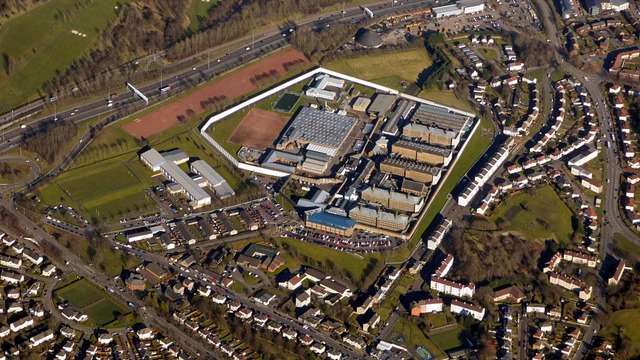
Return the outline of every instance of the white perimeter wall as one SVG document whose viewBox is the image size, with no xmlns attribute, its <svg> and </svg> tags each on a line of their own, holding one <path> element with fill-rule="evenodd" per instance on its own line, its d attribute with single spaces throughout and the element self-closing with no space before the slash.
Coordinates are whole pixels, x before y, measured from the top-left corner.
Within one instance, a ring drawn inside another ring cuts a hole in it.
<svg viewBox="0 0 640 360">
<path fill-rule="evenodd" d="M 235 166 L 240 169 L 265 175 L 277 177 L 283 177 L 291 175 L 285 172 L 269 169 L 254 165 L 241 162 L 237 160 L 230 154 L 207 133 L 207 130 L 216 123 L 235 113 L 267 98 L 296 84 L 303 81 L 314 77 L 319 74 L 325 74 L 361 85 L 373 88 L 381 92 L 398 96 L 421 103 L 424 103 L 447 108 L 455 112 L 472 117 L 476 116 L 475 114 L 450 107 L 410 95 L 403 94 L 396 90 L 354 77 L 323 68 L 319 67 L 310 71 L 273 88 L 261 94 L 254 96 L 246 101 L 217 114 L 210 116 L 202 127 L 200 131 L 201 136 L 205 139 L 229 161 Z"/>
</svg>

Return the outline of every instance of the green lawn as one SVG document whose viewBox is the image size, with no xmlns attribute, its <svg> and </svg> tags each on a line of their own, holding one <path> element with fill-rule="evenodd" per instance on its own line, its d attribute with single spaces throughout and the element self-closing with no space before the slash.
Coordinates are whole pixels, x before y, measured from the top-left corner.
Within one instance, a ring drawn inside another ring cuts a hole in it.
<svg viewBox="0 0 640 360">
<path fill-rule="evenodd" d="M 114 327 L 126 326 L 135 323 L 135 316 L 132 315 L 128 308 L 118 303 L 95 285 L 86 279 L 81 279 L 54 291 L 56 295 L 72 304 L 76 308 L 80 310 L 88 316 L 92 322 L 100 326 L 104 326 L 110 324 Z M 116 320 L 120 317 L 120 321 Z"/>
<path fill-rule="evenodd" d="M 190 21 L 189 26 L 190 30 L 197 31 L 201 26 L 200 21 L 200 17 L 206 16 L 209 9 L 216 4 L 217 0 L 202 1 L 204 0 L 192 0 L 188 12 L 188 16 Z"/>
<path fill-rule="evenodd" d="M 620 256 L 627 258 L 635 258 L 640 257 L 640 246 L 636 245 L 636 244 L 629 240 L 619 233 L 615 233 L 613 240 L 613 244 L 615 253 Z"/>
<path fill-rule="evenodd" d="M 228 141 L 230 136 L 245 116 L 246 112 L 244 110 L 225 118 L 221 121 L 217 122 L 207 129 L 207 133 L 230 154 L 235 157 L 242 145 L 235 144 Z"/>
<path fill-rule="evenodd" d="M 144 193 L 144 188 L 148 186 L 150 179 L 150 171 L 134 174 L 124 163 L 125 159 L 120 158 L 118 162 L 100 163 L 78 168 L 64 173 L 41 191 L 41 199 L 50 206 L 62 203 L 68 204 L 80 209 L 84 210 L 85 214 L 101 219 L 106 219 L 126 213 L 149 208 L 156 203 Z"/>
<path fill-rule="evenodd" d="M 484 136 L 482 132 L 492 129 L 491 121 L 484 119 L 480 119 L 481 123 L 473 136 L 469 139 L 469 143 L 463 153 L 458 155 L 460 157 L 455 166 L 450 172 L 445 182 L 440 190 L 436 195 L 427 212 L 419 225 L 417 230 L 412 240 L 413 244 L 419 242 L 424 232 L 443 207 L 447 200 L 447 195 L 451 193 L 459 181 L 487 149 L 491 142 L 491 138 Z"/>
<path fill-rule="evenodd" d="M 19 105 L 35 95 L 45 81 L 55 76 L 57 71 L 64 72 L 74 59 L 79 58 L 94 46 L 99 34 L 116 17 L 114 8 L 121 0 L 52 0 L 4 23 L 0 28 L 0 52 L 3 57 L 7 55 L 13 65 L 11 71 L 7 71 L 6 66 L 0 69 L 0 81 L 3 85 L 0 89 L 0 113 Z M 72 29 L 85 34 L 85 37 L 73 34 Z"/>
<path fill-rule="evenodd" d="M 512 223 L 505 230 L 518 233 L 525 238 L 531 240 L 538 240 L 555 239 L 562 243 L 569 243 L 573 232 L 571 219 L 572 215 L 571 212 L 565 205 L 549 185 L 544 185 L 509 197 L 498 206 L 494 212 L 492 219 L 502 218 Z"/>
<path fill-rule="evenodd" d="M 299 254 L 314 260 L 319 263 L 324 264 L 329 260 L 335 265 L 335 271 L 341 278 L 345 272 L 351 273 L 356 280 L 361 279 L 369 263 L 370 259 L 375 258 L 379 260 L 377 265 L 378 269 L 372 271 L 363 283 L 368 284 L 372 277 L 377 276 L 383 263 L 379 255 L 369 254 L 365 255 L 363 260 L 349 253 L 336 250 L 323 246 L 309 243 L 293 239 L 285 238 L 278 238 L 276 242 L 280 245 L 286 244 L 291 249 Z M 286 267 L 292 268 L 292 264 L 285 263 Z"/>
<path fill-rule="evenodd" d="M 359 77 L 359 78 L 400 90 L 402 89 L 398 81 L 403 80 L 411 82 L 415 82 L 421 72 L 432 64 L 432 61 L 425 49 L 416 49 L 407 51 L 336 61 L 327 65 L 326 68 L 346 74 Z"/>
<path fill-rule="evenodd" d="M 470 106 L 468 102 L 462 100 L 457 98 L 455 94 L 451 91 L 442 91 L 436 87 L 432 87 L 422 91 L 417 95 L 420 97 L 431 101 L 463 110 L 474 111 L 474 109 Z"/>
<path fill-rule="evenodd" d="M 80 279 L 61 288 L 55 290 L 55 294 L 61 298 L 68 301 L 76 307 L 76 308 L 81 309 L 104 298 L 106 294 L 105 294 L 94 285 L 85 279 Z"/>
<path fill-rule="evenodd" d="M 87 314 L 91 319 L 92 321 L 101 326 L 104 326 L 113 322 L 117 320 L 121 316 L 125 316 L 131 312 L 127 308 L 118 304 L 107 298 L 103 298 L 103 299 L 85 308 L 83 308 L 83 312 Z"/>
<path fill-rule="evenodd" d="M 496 51 L 493 49 L 479 48 L 481 49 L 478 49 L 480 53 L 485 59 L 489 61 L 497 59 L 498 56 L 497 55 Z"/>
<path fill-rule="evenodd" d="M 640 343 L 640 309 L 625 309 L 623 310 L 617 311 L 612 314 L 610 323 L 603 331 L 602 335 L 611 340 L 613 340 L 622 328 L 624 336 L 634 343 Z"/>
<path fill-rule="evenodd" d="M 393 330 L 401 334 L 405 340 L 405 344 L 399 344 L 405 347 L 407 343 L 416 346 L 424 346 L 436 359 L 445 358 L 446 356 L 435 344 L 434 342 L 426 337 L 424 333 L 417 325 L 417 320 L 411 319 L 399 318 L 393 328 Z"/>
<path fill-rule="evenodd" d="M 433 333 L 433 332 L 429 334 L 430 338 L 441 348 L 446 351 L 449 350 L 464 346 L 464 344 L 460 338 L 461 330 L 457 327 L 451 329 L 440 332 Z"/>
</svg>

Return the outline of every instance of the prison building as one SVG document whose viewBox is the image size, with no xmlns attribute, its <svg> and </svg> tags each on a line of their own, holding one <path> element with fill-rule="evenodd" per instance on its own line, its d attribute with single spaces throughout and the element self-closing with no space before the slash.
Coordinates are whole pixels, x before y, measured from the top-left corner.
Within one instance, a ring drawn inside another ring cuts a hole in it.
<svg viewBox="0 0 640 360">
<path fill-rule="evenodd" d="M 359 206 L 349 211 L 349 218 L 363 224 L 383 229 L 400 232 L 406 229 L 409 223 L 409 216 L 403 215 L 395 214 L 375 209 Z"/>
<path fill-rule="evenodd" d="M 433 165 L 442 165 L 447 166 L 450 162 L 452 158 L 452 151 L 449 149 L 439 147 L 405 138 L 401 138 L 391 146 L 391 152 L 396 153 L 405 158 Z"/>
<path fill-rule="evenodd" d="M 399 158 L 390 158 L 388 157 L 380 163 L 379 167 L 380 171 L 390 173 L 394 175 L 405 177 L 409 179 L 426 183 L 436 184 L 439 180 L 441 175 L 441 169 L 436 167 L 430 166 L 426 164 L 411 160 Z"/>
<path fill-rule="evenodd" d="M 429 192 L 429 186 L 422 182 L 415 181 L 405 178 L 404 178 L 401 185 L 401 191 L 409 194 L 421 197 L 426 197 Z"/>
<path fill-rule="evenodd" d="M 301 169 L 306 172 L 317 174 L 323 174 L 327 169 L 331 161 L 332 157 L 324 153 L 313 151 L 308 150 L 306 153 L 305 160 L 302 162 Z"/>
<path fill-rule="evenodd" d="M 384 117 L 389 110 L 390 110 L 396 99 L 395 95 L 377 93 L 373 96 L 372 101 L 367 110 L 368 115 L 371 117 Z"/>
<path fill-rule="evenodd" d="M 345 236 L 351 236 L 354 232 L 356 221 L 352 219 L 322 211 L 323 212 L 317 212 L 307 215 L 305 221 L 305 226 L 309 228 Z"/>
<path fill-rule="evenodd" d="M 445 107 L 428 104 L 421 104 L 416 110 L 411 118 L 411 121 L 427 125 L 432 125 L 444 129 L 450 129 L 454 131 L 459 131 L 470 125 L 472 118 L 466 115 L 456 113 Z"/>
<path fill-rule="evenodd" d="M 393 112 L 384 125 L 382 129 L 382 133 L 386 135 L 397 136 L 399 133 L 399 128 L 404 120 L 408 118 L 411 112 L 415 107 L 416 103 L 405 99 L 400 99 L 397 103 L 395 108 Z"/>
<path fill-rule="evenodd" d="M 201 175 L 206 182 L 206 186 L 212 189 L 220 199 L 225 199 L 233 196 L 235 193 L 234 191 L 224 178 L 212 168 L 209 164 L 202 160 L 198 160 L 191 163 L 190 168 L 193 173 Z"/>
<path fill-rule="evenodd" d="M 289 145 L 293 143 L 298 147 L 306 145 L 308 150 L 321 152 L 333 157 L 337 154 L 338 150 L 354 127 L 358 121 L 354 118 L 349 116 L 332 113 L 308 107 L 302 107 L 287 127 L 283 135 L 278 141 L 276 147 L 279 149 L 287 149 Z"/>
<path fill-rule="evenodd" d="M 428 143 L 441 146 L 449 147 L 453 147 L 457 146 L 460 140 L 460 133 L 452 130 L 448 130 L 433 126 L 424 125 L 419 123 L 411 122 L 403 127 L 402 133 L 405 137 L 412 138 L 417 138 Z"/>
<path fill-rule="evenodd" d="M 290 173 L 294 173 L 299 164 L 303 160 L 303 156 L 286 152 L 273 149 L 269 149 L 261 163 L 262 166 L 268 168 L 276 170 Z"/>
<path fill-rule="evenodd" d="M 425 202 L 422 198 L 407 194 L 373 187 L 369 187 L 362 192 L 361 195 L 362 200 L 380 205 L 386 208 L 393 210 L 403 211 L 415 213 L 420 211 Z"/>
</svg>

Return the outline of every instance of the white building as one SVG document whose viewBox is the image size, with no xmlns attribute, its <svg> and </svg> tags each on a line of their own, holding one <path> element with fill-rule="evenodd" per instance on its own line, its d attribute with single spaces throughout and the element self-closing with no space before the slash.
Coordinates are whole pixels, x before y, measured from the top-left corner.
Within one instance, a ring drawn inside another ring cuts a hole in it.
<svg viewBox="0 0 640 360">
<path fill-rule="evenodd" d="M 447 219 L 443 219 L 442 221 L 428 239 L 427 242 L 427 248 L 431 250 L 435 250 L 439 246 L 441 242 L 452 225 L 452 221 Z"/>
<path fill-rule="evenodd" d="M 31 342 L 30 347 L 36 347 L 48 341 L 52 341 L 54 337 L 54 333 L 51 329 L 47 329 L 47 330 L 40 333 L 31 337 L 30 340 Z"/>
<path fill-rule="evenodd" d="M 483 1 L 481 0 L 460 0 L 457 5 L 458 7 L 463 9 L 464 14 L 470 14 L 484 11 L 485 9 L 485 5 Z"/>
<path fill-rule="evenodd" d="M 465 316 L 469 315 L 480 322 L 483 319 L 485 314 L 485 309 L 481 307 L 468 303 L 453 299 L 451 303 L 451 312 L 457 314 Z"/>
<path fill-rule="evenodd" d="M 473 297 L 475 290 L 475 283 L 470 283 L 466 285 L 450 280 L 436 277 L 435 275 L 431 277 L 430 287 L 435 290 L 446 294 L 455 296 L 460 297 Z"/>
</svg>

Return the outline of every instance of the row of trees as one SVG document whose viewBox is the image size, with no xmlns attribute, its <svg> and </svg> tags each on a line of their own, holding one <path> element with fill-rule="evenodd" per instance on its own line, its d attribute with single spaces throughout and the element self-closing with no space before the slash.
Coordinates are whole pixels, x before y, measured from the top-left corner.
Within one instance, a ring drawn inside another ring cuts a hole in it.
<svg viewBox="0 0 640 360">
<path fill-rule="evenodd" d="M 70 139 L 74 138 L 77 134 L 77 128 L 74 122 L 69 121 L 47 122 L 33 132 L 25 134 L 23 140 L 23 149 L 39 154 L 43 159 L 49 163 L 54 163 L 67 153 L 67 145 Z"/>
<path fill-rule="evenodd" d="M 2 0 L 0 3 L 0 18 L 8 19 L 16 15 L 23 13 L 40 4 L 46 3 L 48 0 Z M 1 20 L 0 24 L 2 24 Z"/>
</svg>

